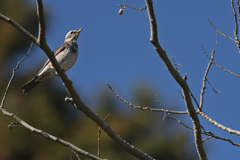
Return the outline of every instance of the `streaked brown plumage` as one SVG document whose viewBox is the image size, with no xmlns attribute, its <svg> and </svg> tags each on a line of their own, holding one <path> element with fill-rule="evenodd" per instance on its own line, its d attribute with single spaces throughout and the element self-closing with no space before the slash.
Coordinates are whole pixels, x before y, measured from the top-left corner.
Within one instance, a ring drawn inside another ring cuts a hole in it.
<svg viewBox="0 0 240 160">
<path fill-rule="evenodd" d="M 80 33 L 83 29 L 82 27 L 80 30 L 73 30 L 68 32 L 65 38 L 65 40 L 63 44 L 55 51 L 55 55 L 56 59 L 61 66 L 64 71 L 66 71 L 70 69 L 75 63 L 77 59 L 78 55 L 78 49 L 77 40 Z M 57 76 L 57 74 L 49 59 L 48 59 L 41 69 L 38 73 L 37 76 L 32 79 L 21 87 L 21 91 L 22 90 L 24 94 L 26 94 L 35 86 L 39 83 L 47 79 L 52 77 Z"/>
</svg>

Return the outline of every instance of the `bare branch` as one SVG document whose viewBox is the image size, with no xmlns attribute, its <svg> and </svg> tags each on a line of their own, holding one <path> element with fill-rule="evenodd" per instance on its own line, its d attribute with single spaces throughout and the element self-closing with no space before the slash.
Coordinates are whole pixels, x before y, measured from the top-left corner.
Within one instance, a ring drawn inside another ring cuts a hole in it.
<svg viewBox="0 0 240 160">
<path fill-rule="evenodd" d="M 7 94 L 9 90 L 10 84 L 11 86 L 12 81 L 15 76 L 15 73 L 16 71 L 19 67 L 22 61 L 27 57 L 30 52 L 32 48 L 33 42 L 32 42 L 29 49 L 27 53 L 17 64 L 17 65 L 13 70 L 12 75 L 9 81 L 4 94 L 1 104 L 0 108 L 4 108 L 4 104 Z"/>
<path fill-rule="evenodd" d="M 203 128 L 202 134 L 209 136 L 210 137 L 208 137 L 204 139 L 203 139 L 202 143 L 203 142 L 211 138 L 219 139 L 222 140 L 230 142 L 231 144 L 236 146 L 240 147 L 240 144 L 234 142 L 228 138 L 224 138 L 216 135 L 211 132 L 203 130 L 205 129 L 203 127 L 202 130 Z M 173 115 L 169 115 L 168 119 L 169 118 L 173 119 L 179 122 L 180 124 L 189 129 L 194 130 L 193 128 L 187 125 L 177 118 L 172 116 Z"/>
<path fill-rule="evenodd" d="M 5 21 L 14 27 L 26 36 L 33 42 L 36 44 L 37 44 L 37 38 L 35 37 L 26 30 L 21 26 L 19 24 L 12 20 L 8 17 L 0 13 L 0 19 L 4 20 Z"/>
<path fill-rule="evenodd" d="M 226 69 L 223 67 L 219 65 L 214 61 L 213 62 L 215 66 L 216 64 L 216 66 L 224 71 L 229 73 L 237 77 L 240 77 L 240 75 L 237 74 L 231 71 Z M 202 48 L 205 54 L 209 60 L 211 59 L 206 52 L 203 46 L 202 47 Z"/>
<path fill-rule="evenodd" d="M 226 38 L 230 39 L 230 40 L 234 41 L 235 44 L 237 42 L 232 38 L 221 32 L 214 26 L 210 20 L 209 18 L 208 20 L 209 22 L 212 26 L 217 32 L 219 34 L 225 37 Z"/>
<path fill-rule="evenodd" d="M 171 114 L 169 118 L 173 119 L 179 122 L 180 124 L 189 129 L 194 130 L 193 128 L 187 125 L 181 121 L 177 118 L 172 116 Z"/>
<path fill-rule="evenodd" d="M 208 135 L 209 135 L 209 138 L 208 139 L 205 140 L 208 140 L 210 138 L 212 138 L 218 139 L 230 142 L 231 144 L 236 146 L 240 147 L 240 144 L 234 142 L 228 138 L 224 138 L 216 135 L 210 132 L 203 132 L 203 134 Z"/>
<path fill-rule="evenodd" d="M 240 16 L 239 18 L 240 14 L 240 9 L 239 0 L 237 0 L 236 3 L 237 3 L 238 11 L 238 23 L 236 24 L 239 24 L 240 22 Z M 239 34 L 240 34 L 240 33 L 239 32 Z"/>
<path fill-rule="evenodd" d="M 176 88 L 181 97 L 184 99 L 183 95 L 182 94 L 178 88 Z"/>
<path fill-rule="evenodd" d="M 78 153 L 82 154 L 83 155 L 92 159 L 98 160 L 102 160 L 101 159 L 91 154 L 90 153 L 83 150 L 68 142 L 63 140 L 48 133 L 42 130 L 40 130 L 36 128 L 33 127 L 18 117 L 12 113 L 9 112 L 3 108 L 0 108 L 0 109 L 4 115 L 9 117 L 13 119 L 18 123 L 20 124 L 27 129 L 33 132 L 34 133 L 39 134 L 53 141 L 57 142 L 70 148 Z"/>
<path fill-rule="evenodd" d="M 179 64 L 182 68 L 183 66 L 183 64 L 175 63 L 175 61 L 171 53 L 171 58 L 174 64 L 174 66 L 175 70 L 179 72 L 177 68 L 177 67 Z"/>
<path fill-rule="evenodd" d="M 38 129 L 31 126 L 27 123 L 23 121 L 23 120 L 16 116 L 12 113 L 10 113 L 6 110 L 4 108 L 4 102 L 6 98 L 8 91 L 12 81 L 15 76 L 15 73 L 16 71 L 19 67 L 22 61 L 27 57 L 31 50 L 33 43 L 31 43 L 29 50 L 25 56 L 19 61 L 17 65 L 13 70 L 12 76 L 11 77 L 8 83 L 3 99 L 1 103 L 1 105 L 0 109 L 4 115 L 9 117 L 15 120 L 17 122 L 14 122 L 8 126 L 10 130 L 11 129 L 15 127 L 14 126 L 17 124 L 21 124 L 24 127 L 35 133 L 40 134 L 52 140 L 69 147 L 77 152 L 86 156 L 90 158 L 99 160 L 101 159 L 85 151 L 78 148 L 72 144 L 56 137 L 49 134 L 43 131 Z"/>
<path fill-rule="evenodd" d="M 171 53 L 172 62 L 173 60 L 175 70 L 178 71 L 177 66 L 177 64 L 176 64 L 174 59 Z"/>
<path fill-rule="evenodd" d="M 219 128 L 232 134 L 235 134 L 240 136 L 240 131 L 236 130 L 234 130 L 225 126 L 224 126 L 221 124 L 215 121 L 204 113 L 205 112 L 197 111 L 198 115 L 199 113 L 200 115 L 211 123 Z"/>
<path fill-rule="evenodd" d="M 204 75 L 203 80 L 202 89 L 201 87 L 200 102 L 199 109 L 202 110 L 203 104 L 203 96 L 205 92 L 206 86 L 206 82 L 208 74 L 209 71 L 212 64 L 214 60 L 214 58 L 215 50 L 213 50 L 211 54 L 210 62 L 209 62 Z"/>
<path fill-rule="evenodd" d="M 124 4 L 122 5 L 117 5 L 120 6 L 124 7 L 124 10 L 126 6 L 127 7 L 135 9 L 141 11 L 146 9 L 147 8 L 147 4 L 145 7 L 141 8 L 139 8 L 132 6 Z"/>
<path fill-rule="evenodd" d="M 97 156 L 100 158 L 101 142 L 101 137 L 100 139 L 101 133 L 101 127 L 99 127 L 98 138 L 98 151 Z M 110 112 L 104 119 L 104 121 L 110 116 Z"/>
<path fill-rule="evenodd" d="M 216 32 L 216 45 L 219 46 L 218 43 L 218 32 Z"/>
<path fill-rule="evenodd" d="M 140 159 L 146 160 L 153 159 L 153 158 L 128 143 L 124 140 L 102 119 L 85 105 L 74 88 L 71 81 L 69 79 L 61 68 L 56 59 L 53 52 L 48 46 L 44 38 L 44 33 L 43 32 L 45 31 L 44 27 L 45 23 L 41 19 L 40 25 L 43 25 L 38 29 L 41 29 L 39 37 L 41 41 L 39 41 L 24 29 L 10 19 L 6 17 L 1 14 L 0 17 L 2 19 L 9 23 L 19 30 L 25 35 L 28 37 L 42 49 L 47 55 L 53 66 L 62 80 L 71 96 L 72 96 L 73 101 L 76 108 L 81 111 L 103 129 L 111 139 L 115 142 L 123 149 L 129 153 Z M 40 18 L 44 16 L 40 15 L 43 14 L 42 0 L 37 0 L 38 9 L 39 11 L 38 13 Z M 8 113 L 2 108 L 4 114 Z"/>
<path fill-rule="evenodd" d="M 36 1 L 37 3 L 37 13 L 39 21 L 39 30 L 38 37 L 38 41 L 40 45 L 44 43 L 46 43 L 45 32 L 45 27 L 46 29 L 45 24 L 45 22 L 44 13 L 42 0 L 38 0 Z"/>
<path fill-rule="evenodd" d="M 76 156 L 78 160 L 81 160 L 79 156 L 75 151 L 70 148 L 69 148 L 75 155 Z"/>
<path fill-rule="evenodd" d="M 159 99 L 157 94 L 156 93 L 156 97 L 159 104 L 162 109 L 165 110 L 164 106 L 162 105 Z M 166 116 L 166 112 L 164 112 L 163 121 L 165 120 Z M 169 112 L 168 114 L 170 114 Z"/>
<path fill-rule="evenodd" d="M 208 79 L 206 80 L 215 93 L 218 93 L 219 95 L 220 91 L 221 90 L 216 91 L 209 81 Z"/>
<path fill-rule="evenodd" d="M 163 112 L 175 114 L 188 114 L 188 112 L 186 111 L 175 111 L 163 109 L 158 109 L 147 107 L 149 106 L 145 107 L 137 106 L 127 101 L 120 96 L 109 84 L 107 84 L 108 88 L 122 101 L 131 107 L 133 107 L 135 109 L 140 109 L 144 111 L 144 110 L 148 110 L 156 112 Z"/>
<path fill-rule="evenodd" d="M 193 98 L 194 101 L 198 108 L 199 108 L 199 105 L 195 97 L 192 93 L 190 93 L 192 98 Z"/>
<path fill-rule="evenodd" d="M 235 9 L 234 6 L 233 0 L 231 0 L 231 5 L 234 15 L 235 24 L 235 28 L 234 32 L 235 40 L 238 41 L 238 27 L 237 14 Z"/>
<path fill-rule="evenodd" d="M 166 67 L 178 84 L 182 87 L 185 103 L 188 110 L 188 112 L 192 120 L 194 131 L 194 135 L 196 148 L 200 159 L 207 160 L 207 156 L 204 149 L 202 142 L 201 127 L 200 122 L 194 108 L 190 94 L 191 93 L 189 88 L 185 79 L 182 78 L 179 74 L 174 68 L 166 54 L 166 51 L 162 49 L 158 41 L 157 24 L 153 7 L 153 3 L 152 0 L 145 0 L 147 7 L 149 19 L 150 24 L 151 36 L 150 40 L 158 54 L 166 66 Z"/>
<path fill-rule="evenodd" d="M 219 65 L 215 62 L 214 61 L 214 65 L 215 65 L 219 68 L 220 68 L 224 71 L 229 73 L 237 77 L 240 77 L 240 75 L 237 74 L 231 71 L 226 69 L 223 67 Z"/>
</svg>

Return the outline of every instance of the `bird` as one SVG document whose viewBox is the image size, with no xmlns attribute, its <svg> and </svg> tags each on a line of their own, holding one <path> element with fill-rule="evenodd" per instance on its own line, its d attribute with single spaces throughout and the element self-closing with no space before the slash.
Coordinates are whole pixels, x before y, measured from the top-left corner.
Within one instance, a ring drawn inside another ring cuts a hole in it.
<svg viewBox="0 0 240 160">
<path fill-rule="evenodd" d="M 77 59 L 78 55 L 78 47 L 77 40 L 80 33 L 83 29 L 82 27 L 81 29 L 77 30 L 72 30 L 67 33 L 65 37 L 64 43 L 54 52 L 54 55 L 58 63 L 59 63 L 63 70 L 65 72 L 71 68 L 75 63 Z M 23 94 L 27 94 L 31 89 L 41 82 L 45 80 L 53 77 L 58 75 L 52 64 L 49 59 L 48 59 L 35 77 L 26 83 L 21 87 Z"/>
</svg>

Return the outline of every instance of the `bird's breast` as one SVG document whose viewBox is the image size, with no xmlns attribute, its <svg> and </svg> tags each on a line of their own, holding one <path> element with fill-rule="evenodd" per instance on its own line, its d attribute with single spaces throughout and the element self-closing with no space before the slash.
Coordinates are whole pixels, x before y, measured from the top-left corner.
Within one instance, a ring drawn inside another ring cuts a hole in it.
<svg viewBox="0 0 240 160">
<path fill-rule="evenodd" d="M 65 46 L 67 47 L 57 55 L 56 58 L 59 63 L 62 67 L 64 71 L 66 71 L 70 69 L 75 63 L 77 59 L 78 55 L 78 47 L 77 43 L 72 43 L 71 45 L 71 43 Z"/>
</svg>

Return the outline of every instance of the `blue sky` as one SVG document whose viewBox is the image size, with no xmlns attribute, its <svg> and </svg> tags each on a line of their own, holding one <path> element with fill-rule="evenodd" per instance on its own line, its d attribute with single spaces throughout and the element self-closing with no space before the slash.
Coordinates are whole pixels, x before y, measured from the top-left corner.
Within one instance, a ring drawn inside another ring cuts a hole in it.
<svg viewBox="0 0 240 160">
<path fill-rule="evenodd" d="M 109 1 L 103 0 L 76 0 L 59 2 L 59 0 L 43 1 L 49 20 L 47 23 L 47 41 L 51 49 L 55 50 L 63 43 L 66 33 L 70 30 L 84 28 L 80 35 L 78 40 L 79 48 L 79 57 L 75 66 L 66 73 L 68 75 L 83 98 L 91 98 L 98 89 L 107 89 L 106 83 L 110 83 L 120 94 L 129 100 L 131 87 L 140 81 L 149 83 L 155 87 L 156 93 L 160 93 L 164 95 L 165 101 L 174 99 L 180 108 L 178 110 L 186 110 L 183 100 L 179 95 L 176 88 L 180 88 L 168 72 L 162 61 L 157 55 L 150 42 L 150 35 L 149 22 L 146 10 L 138 11 L 127 7 L 122 16 L 117 14 L 119 9 L 118 4 L 123 4 L 122 0 Z M 208 23 L 208 17 L 218 29 L 228 35 L 233 37 L 234 21 L 233 14 L 230 1 L 205 0 L 199 1 L 166 1 L 154 0 L 154 7 L 158 25 L 159 42 L 170 58 L 171 53 L 176 62 L 184 65 L 184 67 L 178 66 L 181 76 L 188 75 L 188 83 L 191 90 L 199 102 L 200 90 L 202 86 L 202 81 L 205 70 L 209 61 L 204 54 L 201 46 L 202 44 L 210 56 L 212 50 L 216 50 L 215 60 L 218 64 L 239 74 L 239 68 L 240 56 L 236 46 L 232 41 L 218 35 L 218 40 L 219 46 L 216 45 L 216 33 L 212 26 Z M 208 84 L 204 98 L 204 106 L 203 111 L 216 121 L 233 129 L 239 130 L 240 112 L 239 100 L 240 88 L 239 78 L 233 76 L 225 72 L 213 65 L 208 76 L 209 80 L 216 90 L 221 90 L 221 94 L 215 94 Z M 239 153 L 239 148 L 220 140 L 211 139 L 206 142 L 208 151 L 208 158 L 212 160 L 227 159 L 235 159 L 240 158 Z M 200 118 L 202 124 L 206 130 L 209 130 L 216 134 L 240 143 L 237 136 L 228 133 L 219 129 L 202 118 Z M 39 63 L 39 69 L 46 58 L 40 49 L 35 46 L 31 53 L 30 58 Z M 126 4 L 141 8 L 145 6 L 145 0 L 125 0 Z M 191 124 L 190 119 L 186 116 L 182 116 L 186 123 Z M 88 101 L 90 108 L 92 103 Z"/>
</svg>

